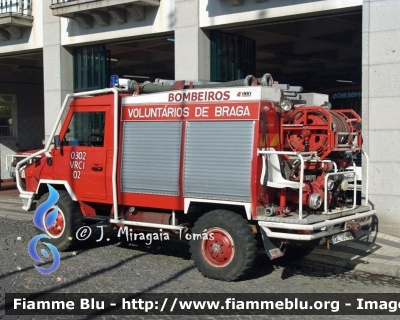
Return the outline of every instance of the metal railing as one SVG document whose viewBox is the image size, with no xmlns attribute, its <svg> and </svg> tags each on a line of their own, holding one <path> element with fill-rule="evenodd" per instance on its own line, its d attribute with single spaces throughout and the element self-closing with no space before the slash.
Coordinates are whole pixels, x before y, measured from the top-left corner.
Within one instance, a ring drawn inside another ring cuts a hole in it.
<svg viewBox="0 0 400 320">
<path fill-rule="evenodd" d="M 31 6 L 32 0 L 0 0 L 0 14 L 4 14 L 9 13 L 22 15 L 27 16 L 31 16 L 32 14 L 32 8 Z"/>
<path fill-rule="evenodd" d="M 257 155 L 270 155 L 268 154 L 284 155 L 291 156 L 297 158 L 300 162 L 300 166 L 299 187 L 299 195 L 298 199 L 299 209 L 299 219 L 302 219 L 303 209 L 303 203 L 302 192 L 304 185 L 303 186 L 304 178 L 304 170 L 305 160 L 308 160 L 312 158 L 310 157 L 316 156 L 315 152 L 308 152 L 300 153 L 287 151 L 265 150 L 259 150 Z M 264 165 L 265 161 L 263 161 Z"/>
<path fill-rule="evenodd" d="M 299 219 L 303 219 L 303 208 L 302 194 L 304 178 L 304 165 L 306 161 L 309 162 L 332 163 L 334 169 L 332 173 L 327 173 L 324 179 L 324 186 L 328 186 L 327 185 L 328 179 L 331 176 L 350 176 L 347 181 L 352 183 L 353 186 L 357 186 L 356 164 L 344 171 L 338 172 L 337 166 L 333 161 L 329 160 L 315 160 L 316 156 L 316 152 L 303 152 L 301 153 L 285 151 L 267 150 L 259 150 L 257 155 L 270 155 L 274 154 L 281 155 L 286 155 L 292 158 L 298 158 L 300 161 L 301 167 L 300 165 L 299 188 L 298 187 L 299 193 L 298 199 L 299 209 L 298 213 L 299 215 Z M 356 187 L 353 188 L 353 202 L 348 204 L 353 207 L 345 209 L 341 208 L 336 211 L 333 210 L 329 211 L 328 208 L 328 188 L 324 187 L 324 209 L 323 214 L 330 214 L 341 210 L 341 212 L 354 210 L 356 207 L 357 198 Z M 362 153 L 366 156 L 366 165 L 368 171 L 368 156 L 362 149 Z M 368 206 L 368 190 L 366 190 L 365 199 Z M 368 185 L 368 175 L 366 179 L 367 187 Z M 261 176 L 261 182 L 263 179 Z"/>
</svg>

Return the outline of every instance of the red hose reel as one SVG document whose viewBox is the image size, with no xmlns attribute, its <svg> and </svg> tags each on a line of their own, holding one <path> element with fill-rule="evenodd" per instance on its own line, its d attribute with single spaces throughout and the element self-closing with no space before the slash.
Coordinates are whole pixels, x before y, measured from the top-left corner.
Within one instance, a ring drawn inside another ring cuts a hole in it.
<svg viewBox="0 0 400 320">
<path fill-rule="evenodd" d="M 308 107 L 303 106 L 296 107 L 282 115 L 281 126 L 281 142 L 285 149 L 297 152 L 307 152 L 316 151 L 321 160 L 328 157 L 333 152 L 343 152 L 345 151 L 358 152 L 361 146 L 361 119 L 352 109 L 338 110 L 328 110 L 323 107 Z"/>
</svg>

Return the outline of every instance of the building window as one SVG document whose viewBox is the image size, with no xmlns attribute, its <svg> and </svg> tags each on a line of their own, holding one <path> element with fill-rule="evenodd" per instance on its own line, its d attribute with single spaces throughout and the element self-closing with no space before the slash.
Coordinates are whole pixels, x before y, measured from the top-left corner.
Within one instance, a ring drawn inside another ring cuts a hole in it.
<svg viewBox="0 0 400 320">
<path fill-rule="evenodd" d="M 254 75 L 255 69 L 255 41 L 249 38 L 243 36 L 225 33 L 218 31 L 211 31 L 211 81 L 230 81 L 244 78 L 248 75 Z"/>
<path fill-rule="evenodd" d="M 84 47 L 75 48 L 73 53 L 74 59 L 74 92 L 80 92 L 101 89 L 108 87 L 109 77 L 109 64 L 108 53 L 104 45 Z"/>
<path fill-rule="evenodd" d="M 11 94 L 0 94 L 0 137 L 10 137 L 14 136 L 15 119 L 16 119 L 15 115 L 16 111 L 16 96 Z"/>
</svg>

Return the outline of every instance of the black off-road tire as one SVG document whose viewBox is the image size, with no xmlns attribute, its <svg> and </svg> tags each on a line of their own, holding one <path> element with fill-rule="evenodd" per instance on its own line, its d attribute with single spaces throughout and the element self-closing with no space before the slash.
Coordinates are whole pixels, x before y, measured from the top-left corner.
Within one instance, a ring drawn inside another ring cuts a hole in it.
<svg viewBox="0 0 400 320">
<path fill-rule="evenodd" d="M 190 251 L 198 269 L 203 275 L 209 278 L 226 281 L 232 281 L 236 280 L 246 273 L 253 265 L 256 254 L 256 240 L 251 228 L 247 221 L 237 214 L 228 210 L 218 209 L 207 213 L 199 218 L 192 229 L 192 238 L 190 241 Z M 195 238 L 195 235 L 202 235 L 201 239 Z"/>
<path fill-rule="evenodd" d="M 47 231 L 51 236 L 53 238 L 45 241 L 52 244 L 60 251 L 66 251 L 73 248 L 76 243 L 75 233 L 82 225 L 83 217 L 78 203 L 72 200 L 67 191 L 58 191 L 59 195 L 59 198 L 56 204 L 59 211 L 57 220 Z M 44 193 L 39 200 L 36 208 L 49 198 L 49 193 Z M 37 229 L 39 233 L 43 234 L 43 230 Z M 61 225 L 61 231 L 56 229 Z M 63 219 L 63 226 L 60 219 Z M 47 212 L 51 212 L 50 208 Z"/>
</svg>

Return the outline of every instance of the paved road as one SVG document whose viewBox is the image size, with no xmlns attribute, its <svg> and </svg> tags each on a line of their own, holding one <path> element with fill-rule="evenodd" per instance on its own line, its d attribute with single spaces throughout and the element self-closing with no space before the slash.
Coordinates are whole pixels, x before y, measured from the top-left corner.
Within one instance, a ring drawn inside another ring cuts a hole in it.
<svg viewBox="0 0 400 320">
<path fill-rule="evenodd" d="M 290 253 L 288 257 L 271 263 L 262 252 L 257 259 L 254 270 L 244 280 L 229 283 L 204 278 L 197 270 L 191 259 L 187 244 L 170 241 L 156 242 L 150 246 L 119 243 L 115 233 L 108 234 L 101 242 L 95 242 L 99 237 L 98 227 L 93 233 L 90 239 L 81 242 L 80 250 L 61 253 L 61 264 L 55 272 L 49 275 L 42 275 L 36 270 L 27 250 L 28 243 L 36 233 L 33 224 L 20 209 L 20 203 L 11 201 L 8 203 L 3 201 L 0 210 L 3 214 L 0 218 L 0 268 L 1 272 L 0 279 L 1 307 L 0 318 L 9 319 L 16 318 L 11 316 L 4 316 L 4 293 L 34 293 L 38 292 L 79 293 L 117 292 L 124 293 L 299 293 L 330 293 L 352 292 L 357 293 L 369 292 L 384 293 L 400 293 L 400 279 L 374 275 L 358 271 L 350 271 L 316 263 L 299 261 L 298 251 Z M 223 318 L 228 319 L 244 317 L 223 316 L 215 317 L 208 316 L 203 319 Z M 85 317 L 60 317 L 60 319 L 85 319 Z M 353 316 L 341 316 L 340 319 L 358 319 Z M 249 316 L 245 319 L 260 319 L 263 317 Z M 379 319 L 383 316 L 371 316 L 370 319 Z M 10 216 L 4 218 L 4 212 L 9 212 Z M 170 317 L 152 317 L 165 320 Z M 291 319 L 296 317 L 285 316 L 284 319 Z M 16 219 L 10 218 L 14 211 Z M 309 315 L 307 318 L 318 318 Z M 32 317 L 21 317 L 26 320 Z M 135 320 L 140 317 L 130 317 Z M 117 317 L 123 319 L 129 317 Z"/>
</svg>

